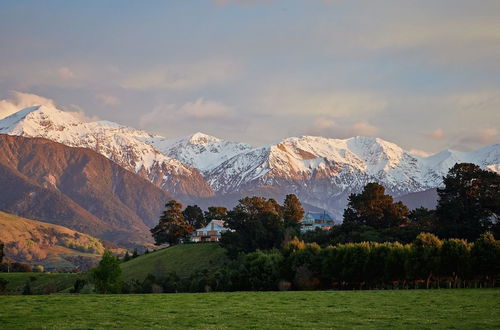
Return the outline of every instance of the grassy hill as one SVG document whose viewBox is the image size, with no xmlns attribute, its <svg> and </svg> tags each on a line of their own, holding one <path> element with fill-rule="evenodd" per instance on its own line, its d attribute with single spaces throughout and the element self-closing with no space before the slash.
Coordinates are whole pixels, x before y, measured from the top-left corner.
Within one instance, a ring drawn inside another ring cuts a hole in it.
<svg viewBox="0 0 500 330">
<path fill-rule="evenodd" d="M 170 272 L 174 272 L 181 277 L 186 277 L 197 270 L 208 269 L 213 269 L 222 266 L 227 259 L 225 255 L 225 250 L 220 247 L 217 243 L 207 243 L 205 244 L 191 244 L 179 245 L 159 250 L 140 256 L 121 265 L 124 279 L 129 280 L 133 279 L 142 280 L 150 273 L 156 276 Z"/>
<path fill-rule="evenodd" d="M 65 227 L 19 217 L 8 213 L 0 212 L 0 241 L 5 242 L 5 253 L 7 258 L 13 261 L 23 262 L 33 265 L 40 265 L 44 266 L 46 270 L 61 269 L 73 269 L 77 267 L 84 269 L 96 263 L 104 251 L 104 248 L 100 240 L 86 234 L 83 234 Z"/>
</svg>

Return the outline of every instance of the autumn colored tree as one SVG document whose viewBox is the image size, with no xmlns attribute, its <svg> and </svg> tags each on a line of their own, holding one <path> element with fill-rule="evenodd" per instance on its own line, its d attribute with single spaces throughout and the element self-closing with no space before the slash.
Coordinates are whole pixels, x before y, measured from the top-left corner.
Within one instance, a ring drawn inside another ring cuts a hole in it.
<svg viewBox="0 0 500 330">
<path fill-rule="evenodd" d="M 158 225 L 151 229 L 152 234 L 156 245 L 160 245 L 166 243 L 170 245 L 174 245 L 180 242 L 193 232 L 194 229 L 192 225 L 186 222 L 182 213 L 182 204 L 175 200 L 171 200 L 166 205 L 166 209 L 160 218 Z"/>
</svg>

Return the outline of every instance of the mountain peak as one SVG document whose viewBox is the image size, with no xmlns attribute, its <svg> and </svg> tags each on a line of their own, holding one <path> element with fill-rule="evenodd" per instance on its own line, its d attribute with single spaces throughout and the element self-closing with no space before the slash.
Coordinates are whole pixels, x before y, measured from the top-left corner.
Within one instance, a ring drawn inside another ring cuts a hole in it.
<svg viewBox="0 0 500 330">
<path fill-rule="evenodd" d="M 191 143 L 192 144 L 205 145 L 213 143 L 220 142 L 221 140 L 213 136 L 208 135 L 200 132 L 196 132 L 187 138 L 190 144 Z"/>
</svg>

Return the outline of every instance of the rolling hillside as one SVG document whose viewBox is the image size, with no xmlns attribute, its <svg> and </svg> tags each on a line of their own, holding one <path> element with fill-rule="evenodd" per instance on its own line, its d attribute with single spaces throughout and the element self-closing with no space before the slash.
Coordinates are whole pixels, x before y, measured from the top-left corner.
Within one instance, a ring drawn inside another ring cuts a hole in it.
<svg viewBox="0 0 500 330">
<path fill-rule="evenodd" d="M 121 264 L 124 280 L 130 280 L 135 279 L 141 281 L 150 273 L 156 276 L 160 276 L 168 272 L 174 272 L 181 277 L 186 277 L 198 270 L 209 269 L 213 269 L 223 265 L 226 260 L 225 250 L 215 243 L 207 243 L 205 244 L 191 244 L 179 245 L 155 251 L 138 257 L 125 263 Z"/>
<path fill-rule="evenodd" d="M 92 266 L 97 262 L 104 251 L 104 247 L 101 241 L 89 235 L 80 233 L 61 226 L 46 223 L 22 218 L 8 213 L 0 212 L 0 241 L 5 242 L 5 254 L 8 259 L 33 265 L 43 265 L 46 270 L 71 270 L 77 268 L 84 270 Z M 121 248 L 113 252 L 121 252 Z"/>
</svg>

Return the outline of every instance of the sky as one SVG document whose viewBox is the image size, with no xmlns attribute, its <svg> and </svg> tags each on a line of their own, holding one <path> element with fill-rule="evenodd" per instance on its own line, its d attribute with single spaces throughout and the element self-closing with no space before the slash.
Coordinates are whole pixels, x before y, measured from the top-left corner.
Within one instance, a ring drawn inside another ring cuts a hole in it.
<svg viewBox="0 0 500 330">
<path fill-rule="evenodd" d="M 17 108 L 37 102 L 52 102 L 62 109 L 83 113 L 89 118 L 110 120 L 170 137 L 185 136 L 199 131 L 225 139 L 259 145 L 273 143 L 290 136 L 315 135 L 336 138 L 345 138 L 358 135 L 375 136 L 391 141 L 417 154 L 426 155 L 445 149 L 471 150 L 500 141 L 500 0 L 421 0 L 417 1 L 399 0 L 208 0 L 132 1 L 122 0 L 92 1 L 17 1 L 0 3 L 0 117 L 10 114 Z"/>
</svg>

